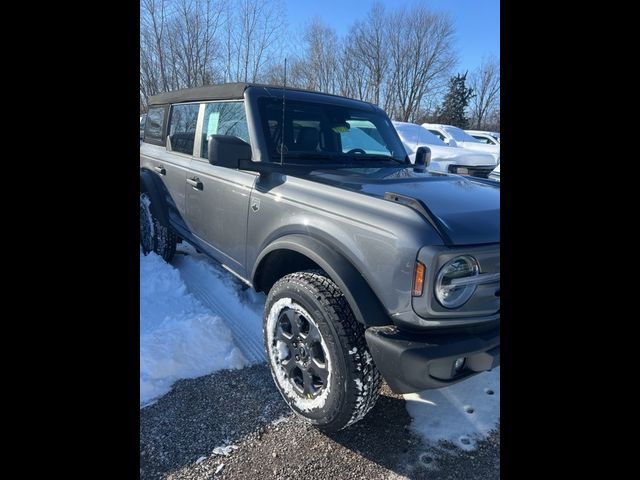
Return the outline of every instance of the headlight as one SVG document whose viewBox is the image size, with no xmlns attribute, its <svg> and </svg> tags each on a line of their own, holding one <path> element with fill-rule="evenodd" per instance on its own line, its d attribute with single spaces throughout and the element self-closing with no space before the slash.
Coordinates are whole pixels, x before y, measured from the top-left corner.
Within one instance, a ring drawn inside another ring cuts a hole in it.
<svg viewBox="0 0 640 480">
<path fill-rule="evenodd" d="M 437 276 L 435 287 L 435 294 L 439 303 L 446 308 L 456 308 L 461 306 L 472 296 L 475 291 L 477 284 L 476 282 L 468 282 L 471 278 L 479 275 L 479 266 L 475 258 L 466 255 L 457 257 L 449 261 L 441 268 Z"/>
</svg>

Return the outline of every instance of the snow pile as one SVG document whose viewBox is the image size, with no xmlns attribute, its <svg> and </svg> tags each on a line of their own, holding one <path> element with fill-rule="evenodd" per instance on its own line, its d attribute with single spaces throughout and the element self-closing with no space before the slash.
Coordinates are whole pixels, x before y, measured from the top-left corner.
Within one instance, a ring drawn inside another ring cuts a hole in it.
<svg viewBox="0 0 640 480">
<path fill-rule="evenodd" d="M 204 255 L 196 252 L 194 248 L 188 245 L 182 244 L 180 248 L 181 255 L 177 255 L 173 262 L 188 289 L 200 303 L 225 321 L 231 333 L 236 344 L 249 364 L 261 363 L 266 361 L 262 332 L 262 316 L 266 298 L 264 294 L 255 292 L 252 288 L 243 290 L 243 284 L 225 270 L 221 266 Z"/>
<path fill-rule="evenodd" d="M 182 378 L 193 378 L 208 374 L 219 369 L 242 368 L 247 362 L 238 349 L 234 346 L 230 332 L 221 319 L 206 308 L 188 292 L 179 272 L 153 252 L 146 256 L 141 253 L 140 258 L 140 404 L 144 405 L 168 392 L 175 381 Z"/>
<path fill-rule="evenodd" d="M 440 441 L 448 441 L 465 450 L 473 450 L 476 446 L 476 442 L 486 437 L 490 431 L 496 427 L 500 417 L 500 371 L 499 367 L 491 371 L 479 374 L 469 379 L 445 388 L 404 395 L 407 410 L 412 419 L 411 428 L 422 436 L 426 441 L 436 443 Z"/>
<path fill-rule="evenodd" d="M 235 445 L 230 445 L 226 446 L 219 446 L 214 448 L 212 452 L 212 455 L 219 455 L 228 456 L 235 450 L 239 448 Z"/>
</svg>

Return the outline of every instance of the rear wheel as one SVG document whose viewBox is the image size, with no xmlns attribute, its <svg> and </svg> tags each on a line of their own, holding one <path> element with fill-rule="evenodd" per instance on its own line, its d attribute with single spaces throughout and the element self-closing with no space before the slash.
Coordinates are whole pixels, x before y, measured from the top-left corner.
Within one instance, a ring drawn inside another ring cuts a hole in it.
<svg viewBox="0 0 640 480">
<path fill-rule="evenodd" d="M 150 207 L 151 203 L 150 197 L 145 191 L 140 194 L 140 242 L 142 250 L 145 255 L 152 251 L 161 256 L 165 261 L 169 262 L 173 258 L 176 249 L 177 237 L 171 228 L 161 224 L 153 214 Z"/>
<path fill-rule="evenodd" d="M 340 430 L 363 418 L 377 400 L 381 383 L 381 378 L 366 345 L 363 327 L 356 320 L 343 294 L 334 282 L 321 271 L 306 271 L 288 275 L 279 280 L 269 292 L 264 313 L 263 329 L 265 345 L 273 378 L 284 399 L 293 411 L 322 430 L 331 432 Z"/>
</svg>

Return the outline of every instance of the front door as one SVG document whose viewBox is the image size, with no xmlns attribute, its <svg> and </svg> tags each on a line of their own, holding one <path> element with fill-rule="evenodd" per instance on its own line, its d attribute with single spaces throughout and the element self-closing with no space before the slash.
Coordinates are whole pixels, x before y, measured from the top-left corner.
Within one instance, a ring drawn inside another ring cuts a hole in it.
<svg viewBox="0 0 640 480">
<path fill-rule="evenodd" d="M 243 102 L 213 102 L 205 105 L 200 130 L 200 145 L 199 152 L 195 152 L 187 178 L 186 202 L 187 206 L 187 224 L 192 233 L 213 256 L 240 275 L 246 276 L 246 248 L 247 218 L 251 191 L 258 174 L 212 165 L 208 161 L 208 137 L 213 134 L 237 136 L 248 142 L 248 131 Z"/>
</svg>

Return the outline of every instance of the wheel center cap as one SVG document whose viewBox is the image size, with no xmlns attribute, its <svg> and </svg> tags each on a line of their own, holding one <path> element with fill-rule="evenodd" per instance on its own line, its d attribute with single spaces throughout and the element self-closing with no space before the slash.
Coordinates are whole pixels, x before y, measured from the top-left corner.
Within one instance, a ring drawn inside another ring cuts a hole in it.
<svg viewBox="0 0 640 480">
<path fill-rule="evenodd" d="M 300 346 L 299 350 L 300 356 L 304 358 L 305 356 L 306 358 L 306 351 L 304 347 L 302 346 Z"/>
</svg>

